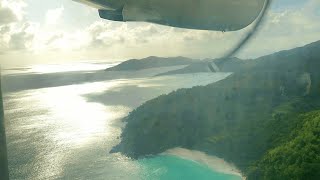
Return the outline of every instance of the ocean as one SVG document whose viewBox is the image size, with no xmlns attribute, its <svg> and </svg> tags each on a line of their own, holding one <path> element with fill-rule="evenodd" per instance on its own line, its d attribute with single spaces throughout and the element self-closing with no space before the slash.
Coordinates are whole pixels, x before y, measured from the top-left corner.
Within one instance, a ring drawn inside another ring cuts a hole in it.
<svg viewBox="0 0 320 180">
<path fill-rule="evenodd" d="M 112 147 L 121 141 L 119 137 L 124 124 L 121 119 L 134 109 L 148 100 L 180 88 L 189 88 L 194 86 L 203 85 L 218 81 L 228 76 L 228 73 L 203 73 L 169 76 L 153 77 L 159 73 L 180 67 L 171 67 L 150 69 L 133 72 L 106 72 L 102 70 L 115 64 L 96 63 L 82 63 L 80 64 L 56 65 L 40 65 L 31 67 L 4 69 L 3 74 L 3 87 L 9 166 L 11 179 L 41 180 L 54 179 L 75 179 L 132 180 L 187 180 L 191 179 L 230 180 L 237 180 L 242 179 L 239 175 L 213 168 L 225 164 L 221 161 L 210 161 L 211 165 L 177 153 L 164 153 L 143 159 L 133 160 L 118 153 L 108 154 Z"/>
</svg>

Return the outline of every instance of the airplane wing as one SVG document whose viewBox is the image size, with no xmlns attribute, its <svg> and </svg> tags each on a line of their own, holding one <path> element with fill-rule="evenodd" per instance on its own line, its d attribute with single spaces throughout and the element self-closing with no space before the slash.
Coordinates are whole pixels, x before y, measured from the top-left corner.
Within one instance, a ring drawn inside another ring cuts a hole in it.
<svg viewBox="0 0 320 180">
<path fill-rule="evenodd" d="M 244 28 L 253 22 L 259 15 L 265 5 L 266 0 L 73 0 L 89 5 L 98 9 L 100 17 L 105 19 L 117 21 L 141 21 L 155 23 L 169 26 L 192 29 L 224 31 L 234 31 Z"/>
</svg>

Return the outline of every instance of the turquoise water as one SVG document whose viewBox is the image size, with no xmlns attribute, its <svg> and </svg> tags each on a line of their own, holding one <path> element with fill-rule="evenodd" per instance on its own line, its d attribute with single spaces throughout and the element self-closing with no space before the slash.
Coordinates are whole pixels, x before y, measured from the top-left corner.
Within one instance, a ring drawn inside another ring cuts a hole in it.
<svg viewBox="0 0 320 180">
<path fill-rule="evenodd" d="M 139 161 L 140 166 L 141 164 L 143 176 L 142 174 L 143 179 L 148 180 L 188 180 L 193 180 L 197 179 L 206 180 L 240 180 L 241 177 L 234 175 L 225 174 L 213 171 L 213 170 L 206 166 L 193 161 L 184 159 L 171 155 L 161 155 L 146 159 L 140 160 Z"/>
</svg>

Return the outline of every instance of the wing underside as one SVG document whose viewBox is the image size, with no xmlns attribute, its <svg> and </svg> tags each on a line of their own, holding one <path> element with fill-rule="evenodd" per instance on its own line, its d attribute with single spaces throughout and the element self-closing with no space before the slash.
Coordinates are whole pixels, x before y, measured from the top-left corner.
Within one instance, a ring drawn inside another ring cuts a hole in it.
<svg viewBox="0 0 320 180">
<path fill-rule="evenodd" d="M 233 31 L 241 29 L 252 23 L 259 15 L 265 4 L 265 0 L 195 0 L 119 0 L 74 0 L 86 4 L 99 9 L 99 14 L 101 18 L 117 21 L 139 21 L 150 22 L 169 26 L 194 29 L 225 31 Z"/>
</svg>

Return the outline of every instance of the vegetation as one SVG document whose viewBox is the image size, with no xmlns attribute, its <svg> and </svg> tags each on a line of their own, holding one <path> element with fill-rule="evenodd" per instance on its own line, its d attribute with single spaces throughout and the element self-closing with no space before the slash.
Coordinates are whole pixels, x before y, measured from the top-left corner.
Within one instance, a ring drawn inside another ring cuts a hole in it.
<svg viewBox="0 0 320 180">
<path fill-rule="evenodd" d="M 293 128 L 289 136 L 283 139 L 283 143 L 276 147 L 268 151 L 261 160 L 256 163 L 248 172 L 250 179 L 298 179 L 296 180 L 305 179 L 303 180 L 312 179 L 318 179 L 320 175 L 320 110 L 303 114 L 302 114 L 297 117 L 298 121 L 295 123 L 297 127 Z"/>
<path fill-rule="evenodd" d="M 167 95 L 163 95 L 147 102 L 132 112 L 124 119 L 127 123 L 121 137 L 121 143 L 113 149 L 134 158 L 158 153 L 177 146 L 204 151 L 210 154 L 216 155 L 234 163 L 249 179 L 318 179 L 320 170 L 320 60 L 320 41 L 307 46 L 266 56 L 252 61 L 252 65 L 244 71 L 238 72 L 219 82 L 202 87 L 196 87 L 189 89 L 181 89 Z"/>
</svg>

